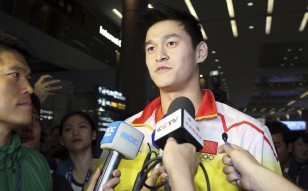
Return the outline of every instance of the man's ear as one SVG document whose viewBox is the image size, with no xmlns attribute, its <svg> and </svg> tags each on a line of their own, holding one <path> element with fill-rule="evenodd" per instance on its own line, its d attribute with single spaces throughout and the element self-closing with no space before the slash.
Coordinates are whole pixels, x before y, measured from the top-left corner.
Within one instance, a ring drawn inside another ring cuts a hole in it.
<svg viewBox="0 0 308 191">
<path fill-rule="evenodd" d="M 197 45 L 196 49 L 197 63 L 201 63 L 204 62 L 207 57 L 208 53 L 208 49 L 207 44 L 203 41 L 202 41 Z"/>
</svg>

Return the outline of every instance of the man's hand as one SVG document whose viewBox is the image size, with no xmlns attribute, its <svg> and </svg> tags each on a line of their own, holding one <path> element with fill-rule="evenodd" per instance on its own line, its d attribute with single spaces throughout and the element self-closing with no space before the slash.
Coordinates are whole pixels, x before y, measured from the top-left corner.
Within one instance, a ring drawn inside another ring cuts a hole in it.
<svg viewBox="0 0 308 191">
<path fill-rule="evenodd" d="M 55 93 L 51 92 L 62 88 L 61 86 L 53 86 L 55 85 L 61 81 L 62 80 L 56 79 L 52 79 L 52 76 L 48 75 L 42 75 L 35 84 L 34 87 L 34 92 L 39 98 L 41 103 L 43 103 L 49 95 L 53 95 Z"/>
</svg>

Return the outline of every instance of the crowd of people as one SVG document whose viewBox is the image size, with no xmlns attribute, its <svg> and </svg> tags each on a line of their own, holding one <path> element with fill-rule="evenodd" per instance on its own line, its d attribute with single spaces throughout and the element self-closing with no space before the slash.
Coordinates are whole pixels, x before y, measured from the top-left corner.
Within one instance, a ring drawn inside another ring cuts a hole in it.
<svg viewBox="0 0 308 191">
<path fill-rule="evenodd" d="M 145 135 L 144 141 L 135 160 L 122 160 L 118 168 L 114 170 L 113 177 L 103 186 L 104 190 L 131 190 L 136 182 L 136 177 L 150 153 L 160 153 L 163 149 L 162 164 L 151 172 L 145 182 L 149 186 L 154 186 L 162 181 L 168 181 L 172 189 L 176 191 L 205 190 L 209 187 L 213 190 L 277 190 L 299 190 L 308 189 L 307 179 L 308 175 L 308 135 L 306 131 L 292 132 L 283 123 L 275 121 L 264 124 L 253 118 L 225 104 L 215 101 L 213 94 L 210 90 L 201 90 L 199 82 L 199 66 L 206 59 L 208 52 L 207 44 L 203 40 L 199 23 L 193 16 L 186 12 L 161 5 L 143 12 L 140 26 L 144 29 L 144 44 L 147 67 L 152 80 L 159 89 L 160 96 L 147 105 L 144 110 L 125 120 L 129 124 L 135 127 Z M 64 116 L 60 124 L 45 133 L 44 141 L 41 136 L 43 128 L 40 118 L 41 103 L 56 90 L 62 88 L 56 84 L 60 81 L 49 75 L 43 75 L 32 88 L 29 82 L 31 72 L 28 63 L 31 54 L 21 39 L 8 33 L 0 32 L 0 86 L 1 90 L 0 97 L 0 189 L 11 191 L 46 190 L 93 191 L 102 169 L 95 168 L 97 160 L 93 151 L 93 146 L 97 140 L 96 126 L 91 116 L 82 111 L 73 111 Z M 190 143 L 179 144 L 174 138 L 169 137 L 164 148 L 158 148 L 153 142 L 153 132 L 157 123 L 165 116 L 172 101 L 179 96 L 185 96 L 191 100 L 195 109 L 195 118 L 200 130 L 200 134 L 205 146 L 199 151 Z M 203 171 L 197 167 L 201 164 L 206 169 L 209 181 L 205 181 Z M 147 185 L 140 190 L 149 190 Z M 223 140 L 222 135 L 228 135 Z"/>
</svg>

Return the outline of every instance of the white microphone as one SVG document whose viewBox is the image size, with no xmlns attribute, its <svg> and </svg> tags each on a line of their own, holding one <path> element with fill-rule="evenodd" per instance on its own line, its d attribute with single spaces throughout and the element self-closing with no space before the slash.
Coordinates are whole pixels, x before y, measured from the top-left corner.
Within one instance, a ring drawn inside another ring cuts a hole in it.
<svg viewBox="0 0 308 191">
<path fill-rule="evenodd" d="M 190 143 L 195 146 L 197 151 L 203 148 L 203 140 L 200 134 L 200 129 L 197 124 L 193 116 L 195 116 L 195 111 L 194 107 L 192 103 L 188 98 L 184 97 L 179 97 L 173 100 L 168 109 L 167 116 L 157 123 L 155 131 L 155 136 L 154 140 L 157 145 L 163 150 L 166 142 L 169 137 L 173 137 L 179 143 Z"/>
<path fill-rule="evenodd" d="M 94 191 L 101 191 L 104 184 L 113 177 L 112 173 L 118 166 L 122 157 L 129 160 L 134 159 L 137 155 L 142 144 L 144 137 L 143 133 L 142 133 L 135 128 L 124 122 L 120 121 L 116 121 L 109 124 L 104 136 L 101 141 L 100 146 L 103 150 L 99 162 L 103 163 L 101 174 L 95 186 Z"/>
</svg>

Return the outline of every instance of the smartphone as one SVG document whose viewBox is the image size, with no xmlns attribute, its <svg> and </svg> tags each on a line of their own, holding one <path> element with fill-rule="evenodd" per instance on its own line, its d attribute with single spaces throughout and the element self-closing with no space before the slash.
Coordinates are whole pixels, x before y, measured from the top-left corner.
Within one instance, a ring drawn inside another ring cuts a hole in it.
<svg viewBox="0 0 308 191">
<path fill-rule="evenodd" d="M 54 86 L 62 86 L 62 88 L 57 90 L 52 91 L 53 93 L 60 94 L 69 95 L 73 94 L 74 90 L 74 83 L 71 81 L 62 80 L 58 83 L 54 84 Z"/>
</svg>

